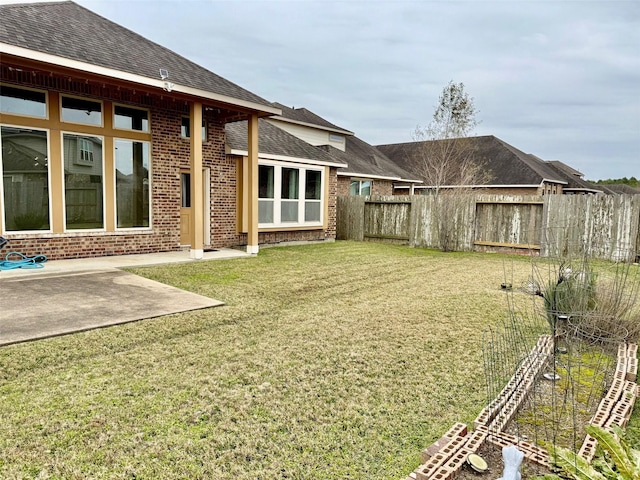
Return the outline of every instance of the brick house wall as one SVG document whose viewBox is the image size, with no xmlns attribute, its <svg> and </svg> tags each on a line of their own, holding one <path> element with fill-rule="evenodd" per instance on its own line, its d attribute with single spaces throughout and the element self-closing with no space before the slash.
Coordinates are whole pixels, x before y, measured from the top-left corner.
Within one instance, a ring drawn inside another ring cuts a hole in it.
<svg viewBox="0 0 640 480">
<path fill-rule="evenodd" d="M 0 232 L 9 242 L 3 251 L 17 251 L 29 256 L 44 254 L 51 260 L 116 255 L 162 252 L 180 250 L 181 169 L 188 169 L 190 164 L 190 140 L 181 136 L 182 117 L 189 117 L 189 106 L 187 102 L 154 92 L 137 90 L 114 84 L 74 79 L 66 75 L 53 74 L 41 75 L 11 67 L 5 63 L 0 66 L 0 81 L 6 84 L 52 92 L 56 92 L 145 109 L 149 111 L 150 129 L 150 229 L 89 232 L 76 231 L 61 233 L 42 232 L 38 233 Z M 235 159 L 226 155 L 224 123 L 214 110 L 203 108 L 203 116 L 207 127 L 206 138 L 203 142 L 203 168 L 210 168 L 210 221 L 211 244 L 205 247 L 217 248 L 243 246 L 247 243 L 247 234 L 238 232 L 237 219 L 237 200 L 238 174 Z M 326 229 L 315 229 L 259 233 L 259 243 L 329 240 L 336 238 L 336 196 L 338 184 L 336 168 L 331 168 L 329 176 L 328 220 Z M 62 153 L 51 151 L 51 161 L 60 162 Z M 30 127 L 41 120 L 32 123 L 27 118 L 17 126 Z M 53 127 L 49 129 L 49 136 L 59 134 Z M 114 173 L 104 171 L 105 176 Z"/>
</svg>

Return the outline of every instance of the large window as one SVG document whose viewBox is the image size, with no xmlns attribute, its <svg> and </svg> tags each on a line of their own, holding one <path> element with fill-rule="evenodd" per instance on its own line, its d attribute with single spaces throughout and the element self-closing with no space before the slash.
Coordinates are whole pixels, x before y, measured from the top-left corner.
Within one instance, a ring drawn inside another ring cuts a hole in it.
<svg viewBox="0 0 640 480">
<path fill-rule="evenodd" d="M 120 139 L 115 141 L 116 187 L 117 228 L 129 228 L 150 227 L 150 203 L 149 199 L 150 191 L 149 187 L 150 175 L 150 147 L 148 142 L 140 142 Z"/>
<path fill-rule="evenodd" d="M 3 205 L 5 227 L 7 231 L 21 231 L 50 230 L 49 203 L 49 190 L 48 139 L 47 132 L 33 129 L 4 126 L 0 128 L 1 158 Z"/>
<path fill-rule="evenodd" d="M 322 173 L 323 172 L 314 170 L 306 170 L 305 183 L 305 222 L 320 222 L 322 207 L 321 209 Z"/>
<path fill-rule="evenodd" d="M 260 164 L 259 169 L 259 224 L 265 227 L 318 225 L 322 224 L 323 178 L 323 170 L 304 167 L 274 164 Z"/>
<path fill-rule="evenodd" d="M 104 228 L 104 204 L 102 139 L 98 137 L 70 134 L 63 134 L 64 162 L 65 210 L 66 229 L 93 229 Z"/>
<path fill-rule="evenodd" d="M 350 194 L 355 196 L 359 195 L 363 195 L 367 196 L 371 194 L 372 181 L 368 180 L 351 180 L 350 187 Z"/>
<path fill-rule="evenodd" d="M 45 118 L 47 114 L 46 101 L 46 94 L 43 92 L 0 85 L 0 112 L 10 114 L 14 114 L 35 117 Z"/>
</svg>

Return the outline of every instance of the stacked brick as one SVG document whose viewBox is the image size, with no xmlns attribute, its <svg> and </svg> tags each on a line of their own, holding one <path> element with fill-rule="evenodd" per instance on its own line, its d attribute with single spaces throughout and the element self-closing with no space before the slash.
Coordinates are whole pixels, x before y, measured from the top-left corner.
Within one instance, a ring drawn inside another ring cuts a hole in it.
<svg viewBox="0 0 640 480">
<path fill-rule="evenodd" d="M 627 424 L 631 415 L 638 393 L 638 386 L 636 382 L 638 362 L 637 357 L 638 344 L 620 344 L 618 350 L 616 369 L 613 380 L 607 393 L 600 403 L 590 422 L 591 424 L 609 429 L 614 425 L 624 428 Z M 587 435 L 579 451 L 580 455 L 590 461 L 595 457 L 597 442 L 593 437 Z"/>
<path fill-rule="evenodd" d="M 433 445 L 424 451 L 422 458 L 424 463 L 408 476 L 406 480 L 447 480 L 452 479 L 464 464 L 469 454 L 477 452 L 485 439 L 487 432 L 479 430 L 472 432 L 468 432 L 465 424 L 460 423 L 456 423 L 444 436 Z"/>
<path fill-rule="evenodd" d="M 483 443 L 487 442 L 499 448 L 516 445 L 529 461 L 548 467 L 550 463 L 546 450 L 503 431 L 518 409 L 546 365 L 553 350 L 553 341 L 550 335 L 543 335 L 498 396 L 488 406 L 484 408 L 474 421 L 474 432 L 468 432 L 465 424 L 457 423 L 441 438 L 422 453 L 422 464 L 405 479 L 408 480 L 452 480 L 463 466 L 469 454 L 476 453 Z M 608 428 L 614 425 L 625 427 L 631 415 L 639 389 L 636 382 L 638 365 L 637 354 L 638 344 L 619 345 L 615 374 L 607 394 L 602 400 L 590 423 Z M 587 434 L 579 454 L 591 461 L 595 454 L 597 441 Z"/>
<path fill-rule="evenodd" d="M 541 335 L 537 343 L 501 392 L 488 406 L 483 409 L 478 417 L 474 421 L 474 429 L 484 424 L 490 431 L 501 432 L 512 418 L 532 387 L 548 360 L 553 348 L 553 341 L 550 335 Z"/>
</svg>

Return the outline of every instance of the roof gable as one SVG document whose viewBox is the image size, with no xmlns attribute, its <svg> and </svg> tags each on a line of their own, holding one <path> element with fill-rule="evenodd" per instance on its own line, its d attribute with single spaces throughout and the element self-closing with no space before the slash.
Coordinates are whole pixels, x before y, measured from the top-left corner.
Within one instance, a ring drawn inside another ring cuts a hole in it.
<svg viewBox="0 0 640 480">
<path fill-rule="evenodd" d="M 169 74 L 169 80 L 178 84 L 272 108 L 271 103 L 168 49 L 149 40 L 134 32 L 111 21 L 71 1 L 64 2 L 0 5 L 0 42 L 38 52 L 153 79 L 160 79 L 159 69 L 166 69 Z"/>
<path fill-rule="evenodd" d="M 260 119 L 258 129 L 258 146 L 259 154 L 273 155 L 295 159 L 305 159 L 337 166 L 342 166 L 344 162 L 330 155 L 326 152 L 303 141 L 263 119 Z M 245 152 L 248 148 L 248 125 L 246 121 L 225 124 L 226 140 L 227 146 L 233 150 Z"/>
<path fill-rule="evenodd" d="M 282 111 L 280 116 L 273 117 L 274 119 L 311 126 L 345 135 L 353 135 L 353 132 L 349 131 L 330 122 L 310 111 L 305 108 L 291 108 L 276 102 L 271 104 Z"/>
</svg>

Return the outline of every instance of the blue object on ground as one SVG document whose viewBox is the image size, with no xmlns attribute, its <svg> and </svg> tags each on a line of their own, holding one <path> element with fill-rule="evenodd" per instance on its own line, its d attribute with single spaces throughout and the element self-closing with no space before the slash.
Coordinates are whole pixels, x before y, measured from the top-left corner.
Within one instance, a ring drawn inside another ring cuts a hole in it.
<svg viewBox="0 0 640 480">
<path fill-rule="evenodd" d="M 46 255 L 38 255 L 31 257 L 25 255 L 18 252 L 10 252 L 5 256 L 5 260 L 0 260 L 0 270 L 11 270 L 20 268 L 29 269 L 43 268 L 44 267 L 43 263 L 47 261 Z M 12 255 L 14 257 L 19 257 L 16 259 L 11 259 Z"/>
</svg>

